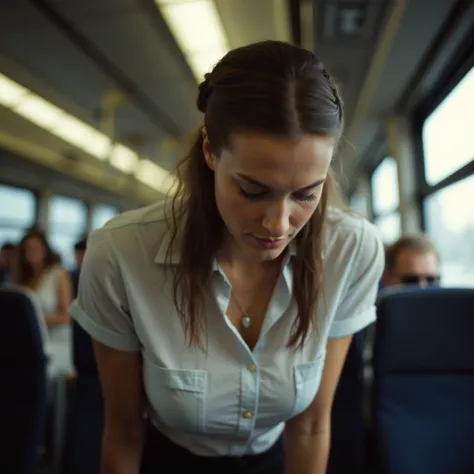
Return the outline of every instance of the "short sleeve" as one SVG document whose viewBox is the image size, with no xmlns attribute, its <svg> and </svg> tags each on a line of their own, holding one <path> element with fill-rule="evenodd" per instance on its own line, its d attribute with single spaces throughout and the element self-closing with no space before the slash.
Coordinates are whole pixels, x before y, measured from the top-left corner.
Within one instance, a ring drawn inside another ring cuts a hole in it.
<svg viewBox="0 0 474 474">
<path fill-rule="evenodd" d="M 69 312 L 79 325 L 95 339 L 105 345 L 118 350 L 127 351 L 139 351 L 141 346 L 135 331 L 128 307 L 126 295 L 121 272 L 114 254 L 112 243 L 104 228 L 92 233 L 89 239 L 85 256 L 81 269 L 78 292 L 78 296 L 71 306 Z"/>
<path fill-rule="evenodd" d="M 354 260 L 352 264 L 351 275 L 346 290 L 336 311 L 329 333 L 329 338 L 336 338 L 354 334 L 375 321 L 376 317 L 375 302 L 381 277 L 384 269 L 385 260 L 383 243 L 375 226 L 363 219 L 362 230 Z"/>
</svg>

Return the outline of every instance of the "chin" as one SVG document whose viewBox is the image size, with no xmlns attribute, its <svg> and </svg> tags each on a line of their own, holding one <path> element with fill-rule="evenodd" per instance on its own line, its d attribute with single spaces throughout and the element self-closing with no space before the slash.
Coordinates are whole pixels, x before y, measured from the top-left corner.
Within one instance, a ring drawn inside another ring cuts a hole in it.
<svg viewBox="0 0 474 474">
<path fill-rule="evenodd" d="M 278 259 L 283 253 L 285 251 L 286 247 L 286 246 L 283 247 L 275 249 L 263 249 L 252 247 L 252 253 L 255 257 L 257 259 L 261 261 L 270 261 Z"/>
</svg>

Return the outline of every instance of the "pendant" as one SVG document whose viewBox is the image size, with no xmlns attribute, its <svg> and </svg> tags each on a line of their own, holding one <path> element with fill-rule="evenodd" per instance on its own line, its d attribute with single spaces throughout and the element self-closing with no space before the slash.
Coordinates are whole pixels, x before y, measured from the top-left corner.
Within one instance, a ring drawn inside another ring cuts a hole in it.
<svg viewBox="0 0 474 474">
<path fill-rule="evenodd" d="M 252 323 L 252 319 L 250 316 L 246 315 L 241 318 L 241 323 L 243 327 L 243 328 L 248 329 L 251 327 Z"/>
</svg>

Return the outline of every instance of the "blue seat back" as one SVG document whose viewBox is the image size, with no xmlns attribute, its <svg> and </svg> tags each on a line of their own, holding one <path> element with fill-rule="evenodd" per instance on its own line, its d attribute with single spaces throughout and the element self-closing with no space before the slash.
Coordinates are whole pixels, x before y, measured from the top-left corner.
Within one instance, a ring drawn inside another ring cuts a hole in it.
<svg viewBox="0 0 474 474">
<path fill-rule="evenodd" d="M 46 359 L 36 311 L 31 299 L 26 293 L 12 289 L 0 289 L 0 310 L 1 320 L 0 343 L 0 377 L 2 389 L 0 391 L 0 444 L 1 448 L 0 465 L 0 472 L 24 474 L 34 474 L 36 470 L 38 451 L 44 437 L 46 414 Z"/>
<path fill-rule="evenodd" d="M 349 472 L 353 474 L 360 474 L 364 471 L 365 455 L 365 429 L 363 413 L 363 394 L 364 390 L 363 377 L 363 352 L 366 335 L 366 328 L 354 335 L 351 343 L 336 391 L 333 406 L 331 420 L 331 450 L 328 463 L 327 474 L 344 474 Z"/>
<path fill-rule="evenodd" d="M 428 289 L 413 289 L 386 293 L 378 302 L 378 317 L 374 347 L 374 383 L 373 404 L 374 424 L 381 470 L 387 474 L 417 474 L 421 473 L 440 474 L 450 473 L 463 474 L 474 473 L 474 465 L 474 290 L 432 288 Z"/>
</svg>

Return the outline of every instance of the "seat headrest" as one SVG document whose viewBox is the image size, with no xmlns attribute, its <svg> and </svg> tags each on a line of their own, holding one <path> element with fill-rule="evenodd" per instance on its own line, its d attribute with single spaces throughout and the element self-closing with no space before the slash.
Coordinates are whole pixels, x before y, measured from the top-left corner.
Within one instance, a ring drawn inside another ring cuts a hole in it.
<svg viewBox="0 0 474 474">
<path fill-rule="evenodd" d="M 374 350 L 374 369 L 379 372 L 462 371 L 474 371 L 474 289 L 434 288 L 409 288 L 411 289 L 384 292 L 379 299 L 377 305 L 377 320 Z"/>
<path fill-rule="evenodd" d="M 44 348 L 35 307 L 31 297 L 24 292 L 8 288 L 2 288 L 0 291 L 0 312 L 1 318 L 0 322 L 1 326 L 0 337 L 0 367 L 17 368 L 44 366 L 46 359 L 44 353 Z"/>
</svg>

